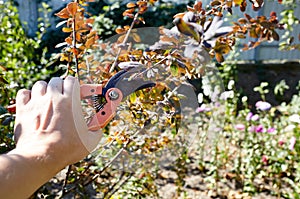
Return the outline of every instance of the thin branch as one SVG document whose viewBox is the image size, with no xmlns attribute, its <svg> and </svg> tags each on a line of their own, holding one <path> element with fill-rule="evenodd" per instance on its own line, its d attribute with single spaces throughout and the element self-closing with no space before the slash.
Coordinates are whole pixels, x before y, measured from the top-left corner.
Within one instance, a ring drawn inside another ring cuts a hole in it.
<svg viewBox="0 0 300 199">
<path fill-rule="evenodd" d="M 117 61 L 121 53 L 122 47 L 125 46 L 131 32 L 134 26 L 134 25 L 138 18 L 139 14 L 139 12 L 137 12 L 134 17 L 133 22 L 132 22 L 130 27 L 127 32 L 123 41 L 122 44 L 121 43 L 117 54 L 111 67 L 109 72 L 112 73 L 114 70 L 117 64 Z"/>
<path fill-rule="evenodd" d="M 75 63 L 76 71 L 78 78 L 79 81 L 80 79 L 79 66 L 79 62 L 77 54 L 75 52 L 77 51 L 76 46 L 76 29 L 75 31 L 76 25 L 76 18 L 77 17 L 73 16 L 72 23 L 72 35 L 73 39 L 72 41 L 73 51 L 74 49 L 73 53 L 75 58 Z"/>
<path fill-rule="evenodd" d="M 69 165 L 68 168 L 65 179 L 64 180 L 63 187 L 62 185 L 62 190 L 61 199 L 67 192 L 66 188 L 69 176 L 70 176 L 72 165 Z"/>
<path fill-rule="evenodd" d="M 112 198 L 113 194 L 117 192 L 126 182 L 127 184 L 127 182 L 133 175 L 133 173 L 132 173 L 117 187 L 119 188 L 117 188 L 107 197 L 105 198 Z"/>
</svg>

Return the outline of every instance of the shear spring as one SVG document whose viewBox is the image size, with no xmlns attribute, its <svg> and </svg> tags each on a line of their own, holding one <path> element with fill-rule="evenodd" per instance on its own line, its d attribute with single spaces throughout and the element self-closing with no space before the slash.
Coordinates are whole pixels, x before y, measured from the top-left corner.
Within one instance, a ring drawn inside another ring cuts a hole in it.
<svg viewBox="0 0 300 199">
<path fill-rule="evenodd" d="M 97 111 L 95 112 L 99 112 L 102 108 L 103 110 L 104 104 L 105 106 L 106 101 L 105 97 L 101 95 L 92 95 L 91 98 L 93 104 L 93 108 Z"/>
</svg>

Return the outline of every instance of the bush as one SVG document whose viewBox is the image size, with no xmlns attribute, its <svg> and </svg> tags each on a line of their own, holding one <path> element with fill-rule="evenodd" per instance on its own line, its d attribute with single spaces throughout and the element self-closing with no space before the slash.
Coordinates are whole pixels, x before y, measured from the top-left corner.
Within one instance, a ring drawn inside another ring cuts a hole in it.
<svg viewBox="0 0 300 199">
<path fill-rule="evenodd" d="M 4 152 L 11 149 L 13 146 L 12 134 L 13 124 L 13 109 L 10 114 L 5 108 L 6 106 L 14 103 L 14 99 L 17 91 L 22 88 L 27 88 L 29 89 L 34 82 L 40 79 L 46 79 L 48 73 L 44 66 L 46 61 L 43 59 L 43 55 L 46 51 L 46 49 L 39 49 L 41 34 L 36 38 L 29 38 L 25 33 L 19 18 L 17 8 L 13 5 L 13 1 L 8 1 L 0 1 L 0 11 L 1 9 L 0 18 L 0 84 L 1 88 L 0 93 L 0 102 L 1 106 L 0 127 L 0 142 L 2 143 L 0 151 Z"/>
</svg>

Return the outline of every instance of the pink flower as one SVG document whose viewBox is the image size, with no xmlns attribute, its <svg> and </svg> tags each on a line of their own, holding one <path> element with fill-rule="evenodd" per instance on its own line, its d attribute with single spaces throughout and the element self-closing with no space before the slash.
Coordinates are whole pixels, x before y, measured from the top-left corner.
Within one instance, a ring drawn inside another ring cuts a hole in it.
<svg viewBox="0 0 300 199">
<path fill-rule="evenodd" d="M 279 139 L 278 143 L 281 147 L 285 142 L 286 141 L 280 140 Z"/>
<path fill-rule="evenodd" d="M 268 133 L 272 133 L 275 132 L 275 128 L 273 127 L 269 128 L 267 131 Z"/>
<path fill-rule="evenodd" d="M 264 129 L 262 125 L 259 125 L 255 127 L 255 129 L 256 133 L 260 133 L 263 132 Z"/>
<path fill-rule="evenodd" d="M 264 165 L 267 165 L 268 163 L 268 157 L 265 155 L 262 156 L 262 161 Z"/>
<path fill-rule="evenodd" d="M 271 108 L 271 104 L 267 102 L 261 101 L 257 101 L 255 105 L 258 110 L 265 111 L 270 109 Z"/>
<path fill-rule="evenodd" d="M 204 104 L 201 105 L 201 106 L 196 109 L 197 114 L 198 113 L 203 112 L 207 112 L 211 110 L 211 109 Z"/>
<path fill-rule="evenodd" d="M 245 130 L 245 125 L 243 124 L 237 124 L 236 126 L 235 124 L 235 129 L 242 131 Z"/>
<path fill-rule="evenodd" d="M 252 125 L 252 127 L 251 125 L 248 129 L 249 132 L 255 132 L 256 128 L 256 127 Z"/>
<path fill-rule="evenodd" d="M 249 112 L 246 117 L 246 121 L 250 121 L 253 115 L 253 113 L 251 112 Z"/>
<path fill-rule="evenodd" d="M 259 120 L 259 115 L 256 114 L 252 116 L 251 119 L 252 121 L 256 121 Z"/>
<path fill-rule="evenodd" d="M 296 143 L 296 139 L 294 136 L 292 138 L 291 136 L 289 148 L 291 150 L 293 150 Z"/>
</svg>

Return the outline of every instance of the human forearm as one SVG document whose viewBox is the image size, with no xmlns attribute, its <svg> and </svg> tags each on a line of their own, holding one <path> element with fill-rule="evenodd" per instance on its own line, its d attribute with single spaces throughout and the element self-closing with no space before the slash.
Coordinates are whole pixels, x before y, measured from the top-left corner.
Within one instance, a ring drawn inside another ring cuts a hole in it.
<svg viewBox="0 0 300 199">
<path fill-rule="evenodd" d="M 0 158 L 1 165 L 0 166 L 0 193 L 1 197 L 6 198 L 14 198 L 12 199 L 21 198 L 28 198 L 36 190 L 43 184 L 53 177 L 61 169 L 61 166 L 55 164 L 50 158 L 43 155 L 39 155 L 27 152 L 22 150 L 15 149 L 7 154 L 1 155 Z"/>
</svg>

